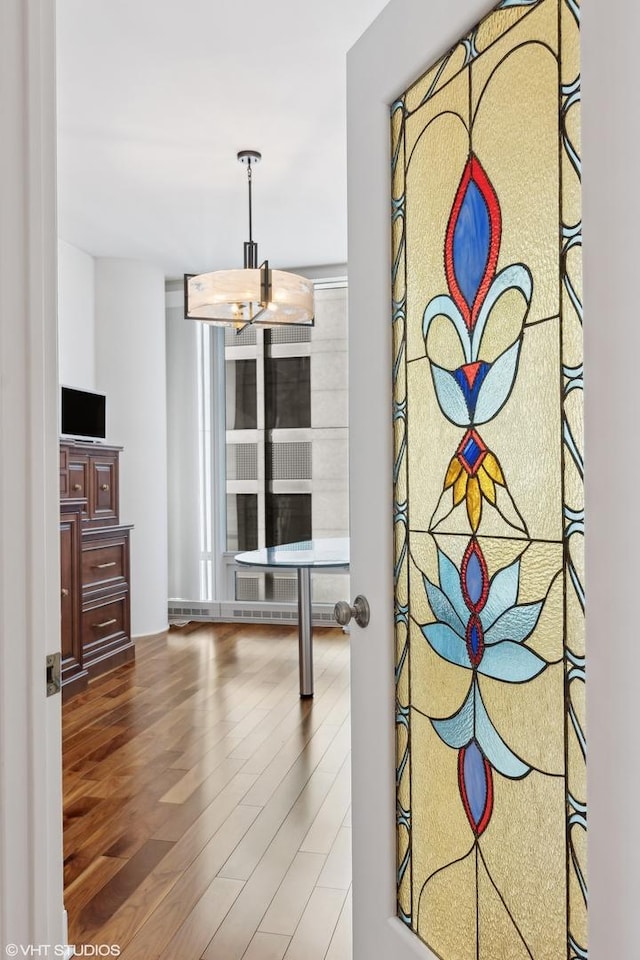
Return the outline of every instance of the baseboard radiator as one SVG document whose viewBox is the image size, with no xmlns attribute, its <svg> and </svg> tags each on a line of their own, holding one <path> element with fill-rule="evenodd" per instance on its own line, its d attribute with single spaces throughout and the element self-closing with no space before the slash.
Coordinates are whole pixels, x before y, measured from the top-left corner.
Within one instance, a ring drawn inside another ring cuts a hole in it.
<svg viewBox="0 0 640 960">
<path fill-rule="evenodd" d="M 297 604 L 269 603 L 250 603 L 246 601 L 238 601 L 215 603 L 192 601 L 176 599 L 169 601 L 168 610 L 169 623 L 182 623 L 189 621 L 253 622 L 258 623 L 272 622 L 293 625 L 297 624 L 298 618 Z M 312 620 L 313 626 L 331 626 L 336 624 L 333 614 L 333 606 L 328 604 L 313 604 Z"/>
</svg>

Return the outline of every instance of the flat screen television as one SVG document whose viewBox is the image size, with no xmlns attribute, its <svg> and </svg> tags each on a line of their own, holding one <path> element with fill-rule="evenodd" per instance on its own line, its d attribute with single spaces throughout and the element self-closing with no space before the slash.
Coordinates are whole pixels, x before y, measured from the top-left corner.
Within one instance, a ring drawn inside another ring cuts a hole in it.
<svg viewBox="0 0 640 960">
<path fill-rule="evenodd" d="M 62 386 L 61 391 L 61 435 L 69 438 L 93 441 L 104 441 L 106 437 L 106 398 L 104 394 Z"/>
</svg>

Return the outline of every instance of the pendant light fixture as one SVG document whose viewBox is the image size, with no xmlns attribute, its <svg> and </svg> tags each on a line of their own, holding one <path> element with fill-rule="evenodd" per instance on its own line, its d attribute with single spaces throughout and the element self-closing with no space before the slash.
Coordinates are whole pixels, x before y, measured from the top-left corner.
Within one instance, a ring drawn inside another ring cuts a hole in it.
<svg viewBox="0 0 640 960">
<path fill-rule="evenodd" d="M 314 325 L 313 281 L 295 274 L 271 269 L 267 260 L 258 266 L 258 247 L 252 236 L 252 169 L 261 159 L 261 154 L 254 150 L 242 150 L 236 157 L 247 168 L 249 212 L 249 240 L 244 242 L 244 268 L 218 271 L 194 276 L 185 275 L 185 293 L 186 317 L 214 325 L 233 326 L 239 332 L 251 324 L 264 327 L 287 325 Z"/>
</svg>

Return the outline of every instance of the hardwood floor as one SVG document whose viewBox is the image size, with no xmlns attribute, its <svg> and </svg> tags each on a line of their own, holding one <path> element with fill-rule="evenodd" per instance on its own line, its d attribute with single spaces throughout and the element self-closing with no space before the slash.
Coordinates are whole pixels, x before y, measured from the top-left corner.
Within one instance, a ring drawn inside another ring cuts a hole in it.
<svg viewBox="0 0 640 960">
<path fill-rule="evenodd" d="M 237 624 L 192 624 L 137 643 L 136 661 L 91 682 L 89 690 L 63 706 L 65 893 L 70 943 L 118 946 L 123 960 L 351 960 L 349 702 L 348 641 L 338 628 L 314 631 L 315 698 L 299 700 L 296 628 Z"/>
</svg>

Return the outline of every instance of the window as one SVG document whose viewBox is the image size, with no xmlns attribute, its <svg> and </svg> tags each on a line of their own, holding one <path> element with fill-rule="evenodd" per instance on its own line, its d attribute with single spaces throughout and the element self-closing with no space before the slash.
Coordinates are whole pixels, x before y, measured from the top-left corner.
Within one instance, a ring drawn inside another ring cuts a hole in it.
<svg viewBox="0 0 640 960">
<path fill-rule="evenodd" d="M 256 429 L 257 423 L 256 361 L 252 359 L 226 360 L 225 367 L 226 393 L 226 424 L 228 430 Z"/>
<path fill-rule="evenodd" d="M 348 536 L 348 457 L 346 281 L 317 282 L 316 291 L 316 328 L 279 328 L 271 330 L 249 327 L 241 332 L 204 326 L 198 330 L 200 541 L 200 601 L 292 604 L 296 601 L 296 571 L 275 573 L 235 569 L 234 554 L 266 546 L 320 537 Z M 336 597 L 348 594 L 342 573 L 331 571 L 313 578 L 314 602 L 334 604 Z"/>
<path fill-rule="evenodd" d="M 312 539 L 312 495 L 308 493 L 266 493 L 266 547 Z"/>
<path fill-rule="evenodd" d="M 307 428 L 311 426 L 310 356 L 277 357 L 267 356 L 265 360 L 265 417 L 267 429 Z"/>
<path fill-rule="evenodd" d="M 228 494 L 226 499 L 227 515 L 227 550 L 235 552 L 252 550 L 258 548 L 258 499 L 257 494 Z"/>
</svg>

